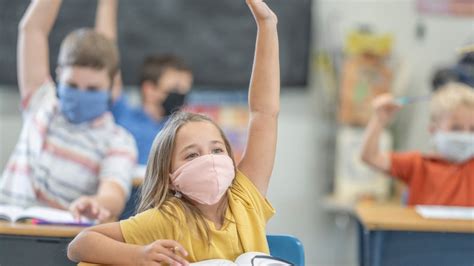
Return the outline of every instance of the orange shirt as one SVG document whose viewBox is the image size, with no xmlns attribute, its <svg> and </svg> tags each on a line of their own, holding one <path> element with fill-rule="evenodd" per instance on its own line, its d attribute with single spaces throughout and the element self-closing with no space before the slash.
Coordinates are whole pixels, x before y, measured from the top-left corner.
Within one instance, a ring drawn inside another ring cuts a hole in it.
<svg viewBox="0 0 474 266">
<path fill-rule="evenodd" d="M 432 205 L 470 206 L 474 208 L 474 158 L 462 163 L 457 164 L 438 158 L 424 156 L 418 152 L 408 152 L 404 153 L 391 153 L 391 167 L 390 174 L 394 177 L 400 179 L 408 185 L 409 191 L 408 205 L 420 205 L 418 204 Z"/>
</svg>

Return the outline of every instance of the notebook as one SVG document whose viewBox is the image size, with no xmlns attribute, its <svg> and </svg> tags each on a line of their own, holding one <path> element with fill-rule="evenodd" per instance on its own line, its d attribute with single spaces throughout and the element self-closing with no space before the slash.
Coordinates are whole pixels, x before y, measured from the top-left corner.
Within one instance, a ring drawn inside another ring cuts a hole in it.
<svg viewBox="0 0 474 266">
<path fill-rule="evenodd" d="M 13 222 L 29 222 L 32 220 L 34 220 L 36 224 L 51 224 L 74 225 L 79 225 L 86 226 L 93 225 L 95 222 L 85 218 L 83 218 L 79 221 L 75 219 L 70 212 L 63 210 L 46 207 L 42 207 L 38 206 L 26 208 L 10 205 L 0 205 L 0 221 Z"/>
<path fill-rule="evenodd" d="M 272 257 L 267 254 L 259 252 L 248 252 L 240 255 L 234 262 L 229 260 L 221 259 L 216 259 L 206 260 L 198 262 L 192 263 L 189 265 L 200 265 L 221 266 L 247 265 L 250 266 L 290 266 L 294 264 L 279 258 Z"/>
<path fill-rule="evenodd" d="M 417 213 L 421 215 L 423 218 L 432 219 L 445 219 L 466 220 L 474 220 L 474 207 L 456 207 L 448 206 L 426 205 L 417 205 L 415 208 Z"/>
</svg>

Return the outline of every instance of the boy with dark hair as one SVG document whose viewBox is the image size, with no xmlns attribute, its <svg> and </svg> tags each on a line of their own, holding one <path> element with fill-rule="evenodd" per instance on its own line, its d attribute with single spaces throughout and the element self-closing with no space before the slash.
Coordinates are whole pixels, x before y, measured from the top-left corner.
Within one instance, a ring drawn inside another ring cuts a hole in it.
<svg viewBox="0 0 474 266">
<path fill-rule="evenodd" d="M 141 68 L 140 79 L 141 105 L 137 107 L 131 107 L 125 98 L 121 95 L 120 88 L 116 88 L 119 98 L 115 103 L 112 109 L 114 116 L 118 123 L 128 130 L 135 138 L 138 149 L 138 163 L 144 165 L 147 163 L 148 155 L 155 137 L 162 128 L 168 117 L 171 113 L 179 109 L 185 104 L 186 96 L 192 85 L 193 76 L 189 67 L 180 59 L 172 55 L 163 55 L 161 56 L 153 55 L 145 58 Z"/>
</svg>

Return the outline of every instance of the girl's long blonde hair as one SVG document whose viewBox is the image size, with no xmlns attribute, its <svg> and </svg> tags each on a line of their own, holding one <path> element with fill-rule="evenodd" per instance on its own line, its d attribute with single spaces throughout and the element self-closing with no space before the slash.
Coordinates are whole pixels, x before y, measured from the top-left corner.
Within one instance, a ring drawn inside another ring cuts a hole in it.
<svg viewBox="0 0 474 266">
<path fill-rule="evenodd" d="M 164 127 L 155 138 L 149 156 L 144 183 L 141 188 L 140 199 L 137 214 L 152 208 L 156 208 L 164 214 L 177 220 L 182 228 L 186 226 L 196 233 L 209 244 L 211 240 L 209 232 L 209 227 L 201 211 L 188 200 L 184 197 L 179 198 L 175 197 L 170 185 L 171 183 L 170 177 L 174 147 L 177 134 L 180 128 L 184 125 L 190 122 L 208 122 L 214 125 L 218 129 L 223 140 L 228 154 L 236 166 L 230 144 L 222 130 L 216 123 L 206 116 L 199 114 L 184 112 L 176 112 L 169 118 Z M 185 215 L 186 221 L 183 222 L 177 215 L 176 207 L 181 208 Z M 225 202 L 225 208 L 227 208 L 227 202 Z"/>
</svg>

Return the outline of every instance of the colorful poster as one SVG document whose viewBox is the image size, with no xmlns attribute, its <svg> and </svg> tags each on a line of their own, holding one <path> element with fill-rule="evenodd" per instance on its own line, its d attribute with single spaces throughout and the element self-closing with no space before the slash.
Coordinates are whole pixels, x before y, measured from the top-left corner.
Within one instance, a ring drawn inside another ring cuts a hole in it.
<svg viewBox="0 0 474 266">
<path fill-rule="evenodd" d="M 419 13 L 425 14 L 448 15 L 453 16 L 474 17 L 474 0 L 417 0 L 417 9 Z"/>
<path fill-rule="evenodd" d="M 247 140 L 248 119 L 249 119 L 246 97 L 241 95 L 243 93 L 218 94 L 214 93 L 211 97 L 206 97 L 202 94 L 196 97 L 192 97 L 186 111 L 203 114 L 208 116 L 220 126 L 229 140 L 233 151 L 236 162 L 239 162 L 243 154 Z"/>
</svg>

